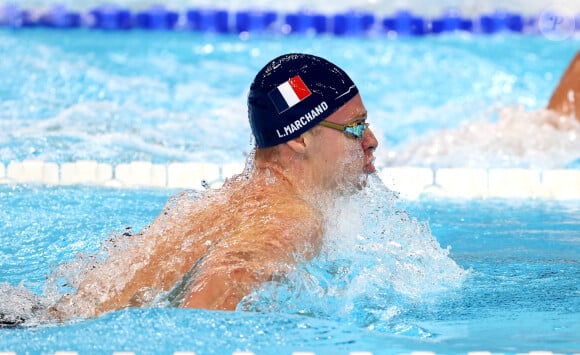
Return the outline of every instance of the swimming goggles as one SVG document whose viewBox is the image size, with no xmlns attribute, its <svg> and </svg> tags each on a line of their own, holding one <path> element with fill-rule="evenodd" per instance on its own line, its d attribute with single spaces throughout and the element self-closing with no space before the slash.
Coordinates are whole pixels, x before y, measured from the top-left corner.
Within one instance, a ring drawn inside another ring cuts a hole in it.
<svg viewBox="0 0 580 355">
<path fill-rule="evenodd" d="M 368 128 L 369 124 L 363 120 L 358 120 L 351 123 L 344 125 L 334 123 L 326 121 L 321 121 L 319 124 L 322 126 L 338 130 L 343 132 L 348 138 L 359 139 L 363 137 L 364 131 Z"/>
</svg>

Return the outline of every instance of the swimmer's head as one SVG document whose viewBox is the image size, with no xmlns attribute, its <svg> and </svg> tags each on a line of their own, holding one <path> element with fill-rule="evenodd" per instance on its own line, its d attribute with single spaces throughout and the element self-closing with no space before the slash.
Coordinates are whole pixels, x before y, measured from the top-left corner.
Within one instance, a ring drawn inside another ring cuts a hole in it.
<svg viewBox="0 0 580 355">
<path fill-rule="evenodd" d="M 286 54 L 272 60 L 257 74 L 250 88 L 248 99 L 248 110 L 250 125 L 258 148 L 264 148 L 274 146 L 286 142 L 299 136 L 325 119 L 359 93 L 355 84 L 343 70 L 327 60 L 316 56 L 305 54 Z"/>
</svg>

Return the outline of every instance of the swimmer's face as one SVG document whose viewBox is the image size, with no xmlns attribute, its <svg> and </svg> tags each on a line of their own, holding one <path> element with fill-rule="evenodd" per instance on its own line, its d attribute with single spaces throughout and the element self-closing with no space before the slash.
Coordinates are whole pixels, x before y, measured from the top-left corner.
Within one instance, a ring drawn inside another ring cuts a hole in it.
<svg viewBox="0 0 580 355">
<path fill-rule="evenodd" d="M 335 129 L 318 125 L 316 135 L 314 157 L 317 161 L 317 167 L 323 187 L 329 189 L 344 188 L 348 190 L 354 187 L 360 189 L 364 184 L 367 174 L 375 172 L 373 151 L 377 148 L 378 142 L 371 129 L 367 127 L 360 138 L 355 138 Z M 347 125 L 367 118 L 367 112 L 359 95 L 357 95 L 326 119 L 327 122 L 335 123 L 341 125 Z"/>
</svg>

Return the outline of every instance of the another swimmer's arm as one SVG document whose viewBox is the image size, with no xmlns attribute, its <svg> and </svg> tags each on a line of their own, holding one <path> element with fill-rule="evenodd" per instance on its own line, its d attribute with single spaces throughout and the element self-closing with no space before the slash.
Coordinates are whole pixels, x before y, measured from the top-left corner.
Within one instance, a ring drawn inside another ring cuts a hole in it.
<svg viewBox="0 0 580 355">
<path fill-rule="evenodd" d="M 554 91 L 549 101 L 547 108 L 564 115 L 568 115 L 574 112 L 577 119 L 580 120 L 580 50 L 573 59 L 564 73 L 558 85 Z"/>
</svg>

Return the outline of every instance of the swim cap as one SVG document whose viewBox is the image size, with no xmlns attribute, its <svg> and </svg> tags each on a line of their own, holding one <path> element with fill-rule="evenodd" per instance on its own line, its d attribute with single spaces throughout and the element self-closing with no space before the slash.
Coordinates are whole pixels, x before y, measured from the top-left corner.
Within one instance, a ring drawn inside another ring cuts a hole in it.
<svg viewBox="0 0 580 355">
<path fill-rule="evenodd" d="M 263 69 L 259 71 L 251 85 L 248 100 L 248 112 L 251 128 L 258 147 L 262 148 L 274 146 L 296 138 L 329 116 L 351 99 L 358 93 L 357 87 L 344 71 L 332 63 L 324 59 L 313 55 L 292 53 L 280 56 L 269 62 Z"/>
</svg>

